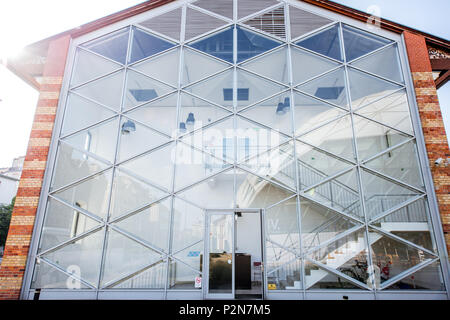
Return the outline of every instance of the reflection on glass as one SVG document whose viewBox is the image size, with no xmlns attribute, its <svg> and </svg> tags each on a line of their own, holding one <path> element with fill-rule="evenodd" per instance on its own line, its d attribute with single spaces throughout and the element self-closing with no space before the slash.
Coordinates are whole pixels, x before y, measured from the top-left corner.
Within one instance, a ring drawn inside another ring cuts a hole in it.
<svg viewBox="0 0 450 320">
<path fill-rule="evenodd" d="M 193 50 L 189 49 L 189 47 L 184 47 L 183 54 L 184 66 L 182 67 L 183 81 L 183 86 L 188 84 L 199 80 L 220 71 L 225 69 L 228 65 L 226 63 L 199 53 Z M 201 68 L 198 66 L 202 66 Z"/>
<path fill-rule="evenodd" d="M 232 293 L 232 269 L 233 265 L 232 261 L 233 257 L 233 247 L 232 226 L 234 222 L 232 214 L 216 214 L 210 216 L 209 235 L 209 293 Z"/>
<path fill-rule="evenodd" d="M 143 271 L 134 276 L 123 281 L 113 286 L 113 288 L 122 289 L 162 289 L 165 287 L 166 275 L 167 263 L 164 261 L 158 261 L 147 268 Z"/>
<path fill-rule="evenodd" d="M 186 13 L 185 38 L 186 41 L 192 38 L 213 30 L 225 25 L 227 22 L 207 14 L 201 12 L 191 8 L 187 6 Z"/>
<path fill-rule="evenodd" d="M 404 278 L 390 286 L 385 289 L 388 290 L 421 290 L 444 291 L 445 287 L 443 279 L 442 272 L 439 261 L 436 261 L 428 266 Z"/>
<path fill-rule="evenodd" d="M 272 52 L 257 58 L 244 63 L 241 66 L 246 69 L 269 78 L 286 84 L 289 83 L 289 73 L 287 59 L 287 48 L 283 47 Z"/>
<path fill-rule="evenodd" d="M 62 272 L 52 267 L 48 264 L 42 261 L 35 263 L 35 268 L 31 285 L 31 289 L 42 289 L 46 288 L 59 289 L 90 289 L 80 281 L 68 276 Z"/>
<path fill-rule="evenodd" d="M 323 31 L 321 31 L 307 38 L 296 43 L 296 44 L 305 48 L 324 55 L 340 61 L 343 61 L 342 57 L 340 45 L 339 27 L 337 24 Z"/>
<path fill-rule="evenodd" d="M 241 28 L 237 25 L 237 61 L 238 63 L 257 55 L 274 48 L 280 44 L 280 43 L 248 30 Z"/>
<path fill-rule="evenodd" d="M 385 282 L 418 264 L 426 261 L 435 257 L 422 250 L 413 247 L 405 244 L 399 241 L 381 234 L 377 233 L 370 229 L 369 232 L 369 238 L 371 239 L 372 259 L 375 271 L 375 281 L 378 288 Z M 437 273 L 428 274 L 423 272 L 421 277 L 414 279 L 418 282 L 424 282 L 428 281 L 436 283 L 440 280 Z M 412 284 L 407 278 L 404 284 L 407 288 L 408 281 L 410 286 L 412 286 Z M 396 285 L 400 286 L 400 290 L 406 287 L 402 287 L 401 282 Z"/>
<path fill-rule="evenodd" d="M 310 32 L 326 25 L 332 22 L 332 21 L 328 19 L 297 8 L 293 6 L 289 6 L 290 19 L 291 39 L 294 39 L 300 36 Z"/>
<path fill-rule="evenodd" d="M 231 63 L 233 63 L 233 27 L 229 28 L 199 40 L 189 45 L 190 46 L 201 51 L 219 58 Z"/>
<path fill-rule="evenodd" d="M 201 290 L 201 287 L 195 287 L 195 280 L 196 276 L 201 278 L 201 274 L 183 263 L 176 260 L 170 259 L 169 262 L 169 278 L 168 289 L 174 289 L 172 290 L 182 289 L 180 290 L 186 289 L 190 290 L 194 289 L 197 290 Z"/>
<path fill-rule="evenodd" d="M 316 289 L 361 289 L 353 283 L 343 277 L 327 271 L 318 267 L 310 261 L 306 261 L 305 266 L 305 274 L 306 288 L 311 290 Z M 320 280 L 316 282 L 316 278 L 320 278 Z M 345 272 L 348 276 L 350 272 Z"/>
<path fill-rule="evenodd" d="M 133 36 L 131 48 L 131 52 L 130 57 L 128 62 L 132 63 L 155 54 L 162 51 L 166 50 L 174 46 L 173 44 L 169 42 L 147 33 L 137 28 L 133 27 Z"/>
<path fill-rule="evenodd" d="M 330 60 L 321 57 L 310 53 L 304 50 L 298 49 L 293 46 L 291 51 L 292 59 L 292 71 L 294 84 L 298 84 L 306 81 L 310 79 L 334 68 L 340 65 L 339 64 Z"/>
<path fill-rule="evenodd" d="M 99 38 L 93 40 L 86 43 L 82 44 L 82 46 L 91 50 L 92 51 L 116 61 L 125 64 L 126 60 L 127 51 L 128 45 L 129 32 L 129 28 L 124 28 L 124 29 L 114 32 Z"/>
</svg>

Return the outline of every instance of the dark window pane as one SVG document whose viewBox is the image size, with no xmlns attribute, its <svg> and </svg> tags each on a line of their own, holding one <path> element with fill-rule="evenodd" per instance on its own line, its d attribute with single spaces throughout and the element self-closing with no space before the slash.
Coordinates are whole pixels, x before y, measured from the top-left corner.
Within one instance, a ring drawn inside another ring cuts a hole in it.
<svg viewBox="0 0 450 320">
<path fill-rule="evenodd" d="M 237 62 L 240 62 L 274 48 L 279 45 L 279 43 L 270 39 L 249 31 L 237 27 L 238 47 L 238 53 Z"/>
<path fill-rule="evenodd" d="M 192 47 L 204 52 L 212 55 L 231 63 L 233 62 L 233 28 L 229 28 L 224 31 L 215 34 L 209 37 L 200 40 L 191 44 Z"/>
<path fill-rule="evenodd" d="M 140 30 L 135 28 L 133 32 L 133 38 L 130 58 L 128 63 L 132 63 L 134 62 L 155 54 L 161 52 L 174 46 L 172 43 L 166 41 L 144 32 Z"/>
<path fill-rule="evenodd" d="M 333 58 L 342 62 L 342 58 L 339 41 L 339 28 L 337 24 L 335 26 L 313 35 L 310 37 L 297 43 L 297 45 L 301 46 L 308 49 L 327 56 Z"/>
<path fill-rule="evenodd" d="M 121 30 L 91 41 L 82 45 L 82 46 L 87 48 L 99 54 L 121 63 L 125 65 L 128 45 L 129 28 Z"/>
<path fill-rule="evenodd" d="M 350 61 L 384 46 L 392 41 L 379 37 L 373 34 L 367 33 L 361 30 L 344 25 L 343 28 L 343 34 L 345 50 L 346 58 L 347 61 Z"/>
</svg>

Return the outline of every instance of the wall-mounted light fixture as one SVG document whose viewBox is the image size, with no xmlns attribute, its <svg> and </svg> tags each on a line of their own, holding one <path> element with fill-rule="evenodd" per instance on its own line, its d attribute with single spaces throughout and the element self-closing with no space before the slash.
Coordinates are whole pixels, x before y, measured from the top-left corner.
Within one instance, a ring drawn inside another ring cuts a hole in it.
<svg viewBox="0 0 450 320">
<path fill-rule="evenodd" d="M 186 122 L 187 125 L 194 125 L 195 121 L 194 115 L 193 113 L 189 113 Z"/>
</svg>

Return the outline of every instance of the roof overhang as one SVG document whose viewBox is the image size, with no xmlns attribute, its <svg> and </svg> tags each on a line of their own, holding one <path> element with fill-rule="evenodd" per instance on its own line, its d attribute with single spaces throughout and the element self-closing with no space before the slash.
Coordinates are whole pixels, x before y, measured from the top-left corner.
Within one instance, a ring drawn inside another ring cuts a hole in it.
<svg viewBox="0 0 450 320">
<path fill-rule="evenodd" d="M 176 0 L 150 0 L 91 22 L 34 43 L 24 48 L 23 52 L 19 55 L 6 61 L 6 67 L 36 89 L 40 90 L 41 80 L 50 42 L 64 36 L 68 36 L 75 38 L 99 29 L 125 19 L 166 4 Z M 385 19 L 379 18 L 381 28 L 400 34 L 406 31 L 421 35 L 424 37 L 429 47 L 430 57 L 433 70 L 436 74 L 435 79 L 438 88 L 447 82 L 450 78 L 449 64 L 450 58 L 450 41 L 443 39 Z M 328 0 L 298 0 L 329 10 L 360 21 L 367 21 L 372 17 L 369 14 Z M 435 52 L 439 52 L 439 57 L 436 58 Z"/>
</svg>

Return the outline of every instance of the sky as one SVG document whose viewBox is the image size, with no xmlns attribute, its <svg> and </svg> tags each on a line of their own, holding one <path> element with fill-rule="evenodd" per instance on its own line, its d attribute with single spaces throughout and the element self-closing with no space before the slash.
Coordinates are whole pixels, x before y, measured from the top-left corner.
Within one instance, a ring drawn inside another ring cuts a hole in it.
<svg viewBox="0 0 450 320">
<path fill-rule="evenodd" d="M 1 1 L 0 8 L 0 60 L 19 53 L 21 48 L 29 44 L 116 12 L 142 2 L 142 0 L 25 0 L 21 1 Z M 39 93 L 9 71 L 4 66 L 0 64 L 0 167 L 7 167 L 11 165 L 13 158 L 25 155 Z M 446 39 L 450 39 L 450 24 L 447 17 L 450 7 L 450 0 L 336 0 L 334 1 L 365 12 L 376 12 L 384 18 L 415 28 Z M 450 82 L 438 91 L 439 98 L 447 132 L 450 132 Z"/>
</svg>

